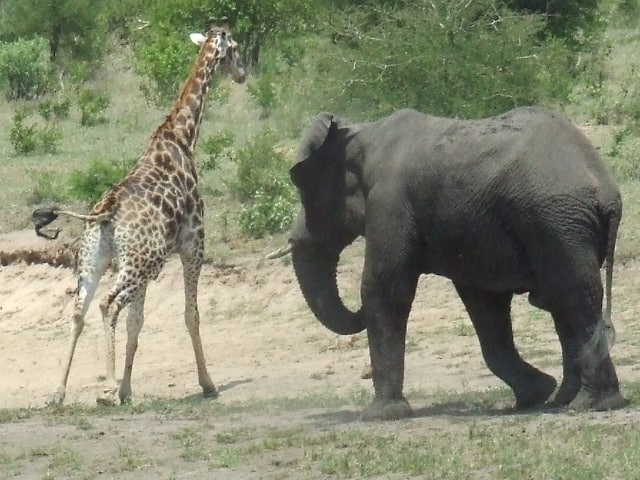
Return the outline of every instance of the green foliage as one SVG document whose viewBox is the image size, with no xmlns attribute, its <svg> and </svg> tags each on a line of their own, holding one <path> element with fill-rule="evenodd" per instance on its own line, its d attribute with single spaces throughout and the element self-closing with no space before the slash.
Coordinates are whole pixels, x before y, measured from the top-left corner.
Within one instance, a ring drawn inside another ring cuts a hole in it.
<svg viewBox="0 0 640 480">
<path fill-rule="evenodd" d="M 189 67 L 197 54 L 196 46 L 192 44 L 187 35 L 181 35 L 169 29 L 156 32 L 152 31 L 135 50 L 136 68 L 142 75 L 144 79 L 141 85 L 142 92 L 148 100 L 160 104 L 165 104 L 173 100 L 187 76 Z"/>
<path fill-rule="evenodd" d="M 43 153 L 55 153 L 62 138 L 62 132 L 54 125 L 40 125 L 37 123 L 25 123 L 29 115 L 28 109 L 20 108 L 14 112 L 13 123 L 10 132 L 10 140 L 15 150 L 19 154 L 26 154 L 38 152 Z"/>
<path fill-rule="evenodd" d="M 612 146 L 608 154 L 609 164 L 617 180 L 621 181 L 636 180 L 640 180 L 640 163 L 637 158 L 640 158 L 640 127 L 635 123 L 630 123 L 615 133 Z"/>
<path fill-rule="evenodd" d="M 268 118 L 272 109 L 276 106 L 278 98 L 274 85 L 274 80 L 271 75 L 263 74 L 253 81 L 247 84 L 247 89 L 249 93 L 254 99 L 261 109 L 261 118 Z"/>
<path fill-rule="evenodd" d="M 336 25 L 335 45 L 318 63 L 318 71 L 324 73 L 325 90 L 338 95 L 333 102 L 343 104 L 347 100 L 352 110 L 364 112 L 367 117 L 376 118 L 401 106 L 409 106 L 437 115 L 471 117 L 481 117 L 501 112 L 519 105 L 556 102 L 567 98 L 571 82 L 572 53 L 559 39 L 549 46 L 540 43 L 539 36 L 545 25 L 543 17 L 536 15 L 515 15 L 506 9 L 497 9 L 494 0 L 463 1 L 433 0 L 408 2 L 411 7 L 382 9 L 358 8 L 333 20 Z"/>
<path fill-rule="evenodd" d="M 28 173 L 34 184 L 29 201 L 35 205 L 47 202 L 53 202 L 55 203 L 64 201 L 67 197 L 65 187 L 62 183 L 59 175 L 52 171 L 33 170 Z"/>
<path fill-rule="evenodd" d="M 631 26 L 637 25 L 640 19 L 640 2 L 637 0 L 619 0 L 616 4 L 613 18 L 624 25 Z"/>
<path fill-rule="evenodd" d="M 24 122 L 28 115 L 27 111 L 23 109 L 17 109 L 14 114 L 12 127 L 10 133 L 10 140 L 16 152 L 20 154 L 32 153 L 36 148 L 37 144 L 36 137 L 36 124 L 25 125 Z"/>
<path fill-rule="evenodd" d="M 109 106 L 110 102 L 109 94 L 105 91 L 100 92 L 92 89 L 82 89 L 79 94 L 77 99 L 81 114 L 80 124 L 84 126 L 93 126 L 107 122 L 103 114 L 105 109 Z"/>
<path fill-rule="evenodd" d="M 267 233 L 272 234 L 284 231 L 290 226 L 293 220 L 297 198 L 289 182 L 282 179 L 276 179 L 271 185 L 259 187 L 254 194 L 251 204 L 244 204 L 240 212 L 239 222 L 242 232 L 254 238 L 261 238 Z"/>
<path fill-rule="evenodd" d="M 207 158 L 203 160 L 198 160 L 198 166 L 201 171 L 207 171 L 219 168 L 219 163 L 221 158 L 225 158 L 228 160 L 232 160 L 233 156 L 232 147 L 236 136 L 230 131 L 221 131 L 211 135 L 201 143 L 200 149 L 207 154 Z"/>
<path fill-rule="evenodd" d="M 530 12 L 544 15 L 546 20 L 545 31 L 552 36 L 558 36 L 570 40 L 580 41 L 580 32 L 588 31 L 593 32 L 593 27 L 597 26 L 599 0 L 505 0 L 504 3 L 518 11 Z"/>
<path fill-rule="evenodd" d="M 60 119 L 66 119 L 68 116 L 71 104 L 70 100 L 67 98 L 60 98 L 56 99 L 52 98 L 48 98 L 40 101 L 37 106 L 38 111 L 42 118 L 49 122 L 54 122 Z"/>
<path fill-rule="evenodd" d="M 68 180 L 69 186 L 69 193 L 73 197 L 86 202 L 92 204 L 98 201 L 103 193 L 115 185 L 126 176 L 133 162 L 122 161 L 118 163 L 100 159 L 96 159 L 91 162 L 87 171 L 76 170 L 70 176 Z"/>
<path fill-rule="evenodd" d="M 190 0 L 160 0 L 150 3 L 145 13 L 150 25 L 138 33 L 135 44 L 136 69 L 145 77 L 143 90 L 147 98 L 157 103 L 165 103 L 173 99 L 187 74 L 188 68 L 195 56 L 194 47 L 188 39 L 188 33 L 196 31 L 203 32 L 208 28 L 207 19 L 212 16 L 219 18 L 225 15 L 229 18 L 234 39 L 239 43 L 243 63 L 248 67 L 257 67 L 262 49 L 268 40 L 275 38 L 278 33 L 287 38 L 305 29 L 315 18 L 323 7 L 323 3 L 301 2 L 294 0 L 282 0 L 275 2 L 268 0 L 229 0 L 197 2 Z"/>
<path fill-rule="evenodd" d="M 49 56 L 52 60 L 58 58 L 59 54 L 64 51 L 77 58 L 95 59 L 100 57 L 104 43 L 104 36 L 105 30 L 102 22 L 101 11 L 106 2 L 102 0 L 60 0 L 52 1 L 30 0 L 4 0 L 4 20 L 1 25 L 0 35 L 7 38 L 30 38 L 36 35 L 42 36 L 47 41 Z"/>
<path fill-rule="evenodd" d="M 51 67 L 47 55 L 47 47 L 46 42 L 43 38 L 37 37 L 30 40 L 18 40 L 8 43 L 0 43 L 0 85 L 4 88 L 9 99 L 30 99 L 38 97 L 49 90 L 51 77 Z"/>
<path fill-rule="evenodd" d="M 283 153 L 275 149 L 276 138 L 273 132 L 266 130 L 259 134 L 246 146 L 237 152 L 235 160 L 237 167 L 235 179 L 228 184 L 231 192 L 244 204 L 240 214 L 240 226 L 243 233 L 258 239 L 267 233 L 273 233 L 285 230 L 291 223 L 296 203 L 296 193 L 288 178 L 288 163 Z"/>
</svg>

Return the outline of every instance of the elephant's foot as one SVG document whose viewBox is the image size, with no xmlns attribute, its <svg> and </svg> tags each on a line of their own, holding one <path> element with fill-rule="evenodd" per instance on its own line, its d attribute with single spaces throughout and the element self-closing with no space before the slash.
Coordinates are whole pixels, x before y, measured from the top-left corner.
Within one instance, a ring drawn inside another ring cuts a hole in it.
<svg viewBox="0 0 640 480">
<path fill-rule="evenodd" d="M 577 376 L 570 378 L 565 377 L 558 390 L 556 393 L 554 398 L 550 405 L 556 407 L 563 407 L 569 405 L 573 399 L 574 400 L 580 389 L 580 378 Z"/>
<path fill-rule="evenodd" d="M 581 411 L 589 410 L 602 411 L 617 409 L 625 406 L 629 403 L 618 390 L 601 392 L 594 392 L 584 387 L 582 387 L 574 399 L 568 405 L 570 409 Z"/>
<path fill-rule="evenodd" d="M 543 372 L 537 370 L 528 375 L 520 382 L 518 386 L 513 388 L 516 399 L 516 409 L 527 409 L 537 407 L 543 405 L 556 389 L 557 383 L 554 377 Z"/>
<path fill-rule="evenodd" d="M 396 420 L 413 416 L 413 412 L 407 401 L 403 398 L 395 400 L 374 399 L 370 405 L 366 407 L 362 414 L 361 418 L 363 421 L 384 420 Z"/>
</svg>

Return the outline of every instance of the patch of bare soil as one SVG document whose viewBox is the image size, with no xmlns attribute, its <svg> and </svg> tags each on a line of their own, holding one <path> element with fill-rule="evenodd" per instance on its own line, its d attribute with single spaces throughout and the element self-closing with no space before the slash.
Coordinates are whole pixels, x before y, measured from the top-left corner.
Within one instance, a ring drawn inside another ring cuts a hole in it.
<svg viewBox="0 0 640 480">
<path fill-rule="evenodd" d="M 344 396 L 363 389 L 372 391 L 371 380 L 360 378 L 368 359 L 366 334 L 343 337 L 332 334 L 315 320 L 305 303 L 287 259 L 268 262 L 258 255 L 240 258 L 225 265 L 207 264 L 202 271 L 199 294 L 202 339 L 211 376 L 221 392 L 216 402 L 231 405 L 251 399 L 267 399 L 331 393 Z M 0 408 L 41 407 L 58 382 L 59 372 L 68 345 L 68 328 L 76 279 L 69 260 L 47 261 L 47 256 L 64 259 L 73 249 L 73 241 L 64 236 L 56 244 L 37 237 L 32 230 L 0 235 L 0 366 Z M 413 407 L 422 414 L 413 428 L 459 428 L 454 407 L 443 412 L 430 409 L 429 394 L 440 391 L 480 391 L 504 385 L 485 368 L 473 328 L 449 281 L 437 276 L 422 277 L 411 314 L 407 343 L 405 391 L 421 391 L 427 396 L 422 404 L 413 400 Z M 135 403 L 148 398 L 184 398 L 200 394 L 190 340 L 183 319 L 184 297 L 181 265 L 177 257 L 172 257 L 157 280 L 148 287 L 143 330 L 134 366 L 132 385 Z M 116 409 L 113 416 L 98 420 L 101 441 L 84 438 L 68 425 L 44 427 L 39 419 L 0 425 L 0 448 L 17 448 L 22 445 L 56 442 L 56 438 L 76 436 L 80 449 L 99 457 L 107 446 L 114 449 L 122 441 L 164 451 L 154 431 L 175 431 L 182 424 L 143 417 L 129 420 L 125 429 Z M 112 273 L 107 272 L 88 312 L 86 325 L 76 350 L 65 402 L 93 405 L 104 374 L 103 329 L 98 304 L 113 280 Z M 640 286 L 640 265 L 631 264 L 615 269 L 614 310 L 619 342 L 613 352 L 621 383 L 638 379 L 637 346 L 640 333 L 636 324 L 636 299 Z M 513 302 L 515 338 L 525 358 L 559 378 L 561 374 L 559 345 L 549 316 L 529 306 L 524 296 Z M 252 414 L 241 419 L 244 428 L 280 421 L 301 424 L 332 425 L 357 421 L 358 407 L 344 411 L 312 417 L 309 412 L 291 412 L 280 419 Z M 357 306 L 363 243 L 358 242 L 345 251 L 339 269 L 339 284 L 348 305 Z M 117 371 L 121 373 L 126 337 L 126 311 L 121 314 L 116 336 Z M 193 472 L 184 471 L 174 478 L 203 478 L 195 464 Z M 216 478 L 272 478 L 248 474 Z M 32 463 L 31 471 L 43 478 L 38 462 Z M 119 424 L 119 438 L 109 435 L 109 430 Z M 134 478 L 123 473 L 116 478 Z"/>
</svg>

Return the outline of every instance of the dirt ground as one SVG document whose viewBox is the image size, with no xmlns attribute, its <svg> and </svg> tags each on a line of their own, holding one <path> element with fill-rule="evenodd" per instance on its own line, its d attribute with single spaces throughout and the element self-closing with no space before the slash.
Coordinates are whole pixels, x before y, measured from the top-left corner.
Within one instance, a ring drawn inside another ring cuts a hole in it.
<svg viewBox="0 0 640 480">
<path fill-rule="evenodd" d="M 370 384 L 359 377 L 368 360 L 366 334 L 343 337 L 331 333 L 317 322 L 306 306 L 287 260 L 264 261 L 259 253 L 223 265 L 209 264 L 204 266 L 200 281 L 199 300 L 202 338 L 211 376 L 222 391 L 220 402 L 232 402 L 255 398 L 308 394 L 315 390 L 335 389 L 339 393 Z M 76 275 L 70 268 L 20 262 L 0 267 L 0 364 L 6 367 L 0 379 L 0 408 L 41 406 L 57 383 L 60 369 L 68 344 L 68 323 L 71 316 Z M 145 322 L 135 363 L 132 383 L 135 398 L 160 397 L 180 398 L 199 392 L 191 343 L 183 319 L 184 300 L 181 265 L 178 256 L 172 256 L 157 280 L 150 285 L 146 299 Z M 428 330 L 460 329 L 462 333 L 455 342 L 418 349 L 410 347 L 407 362 L 407 387 L 416 386 L 445 390 L 499 385 L 486 370 L 479 356 L 468 358 L 467 354 L 477 354 L 477 342 L 460 304 L 446 279 L 424 278 L 413 310 L 409 338 L 420 344 Z M 93 404 L 104 374 L 103 329 L 98 303 L 113 281 L 112 273 L 106 273 L 88 313 L 86 325 L 78 345 L 69 381 L 66 402 Z M 348 305 L 357 306 L 362 244 L 356 244 L 347 251 L 339 271 L 339 284 Z M 0 252 L 55 251 L 65 240 L 52 244 L 35 236 L 32 230 L 4 234 L 0 240 Z M 121 373 L 126 337 L 126 309 L 120 316 L 116 340 L 117 373 Z"/>
<path fill-rule="evenodd" d="M 240 256 L 223 265 L 210 263 L 203 268 L 200 284 L 201 333 L 210 373 L 220 392 L 219 402 L 230 405 L 251 399 L 293 397 L 332 392 L 339 396 L 363 389 L 372 390 L 371 381 L 360 376 L 368 360 L 366 334 L 344 337 L 332 334 L 317 322 L 306 306 L 287 260 L 264 261 L 261 253 Z M 0 408 L 41 407 L 57 384 L 60 367 L 67 348 L 69 323 L 76 277 L 71 268 L 16 262 L 10 252 L 53 251 L 71 240 L 63 235 L 59 242 L 48 243 L 28 230 L 0 235 L 0 366 Z M 504 386 L 484 365 L 471 324 L 449 281 L 432 275 L 421 279 L 411 315 L 407 343 L 405 391 L 444 392 L 477 391 Z M 193 351 L 183 319 L 184 298 L 181 267 L 178 257 L 172 257 L 157 280 L 148 287 L 144 324 L 134 366 L 132 385 L 135 403 L 149 398 L 183 398 L 199 394 Z M 86 327 L 79 341 L 68 385 L 66 403 L 93 405 L 104 374 L 103 328 L 97 303 L 113 280 L 110 272 L 104 278 L 88 313 Z M 638 339 L 635 299 L 640 287 L 640 265 L 632 263 L 615 268 L 614 315 L 619 341 L 613 352 L 621 383 L 639 379 L 636 363 Z M 559 345 L 549 317 L 528 305 L 525 297 L 516 298 L 513 309 L 516 340 L 525 358 L 560 379 L 561 374 Z M 363 243 L 358 241 L 344 252 L 338 271 L 339 285 L 348 306 L 357 306 Z M 0 424 L 0 446 L 19 439 L 27 444 L 42 431 L 38 422 L 15 428 Z M 121 375 L 126 334 L 126 311 L 121 314 L 116 336 L 117 375 Z M 268 419 L 251 416 L 257 424 Z M 417 410 L 429 403 L 421 404 L 412 403 Z M 62 429 L 53 436 L 64 436 Z"/>
</svg>

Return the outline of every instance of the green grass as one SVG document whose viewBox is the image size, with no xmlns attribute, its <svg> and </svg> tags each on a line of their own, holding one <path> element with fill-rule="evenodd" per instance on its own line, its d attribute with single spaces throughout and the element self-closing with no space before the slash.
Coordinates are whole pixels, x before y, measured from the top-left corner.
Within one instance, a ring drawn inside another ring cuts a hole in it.
<svg viewBox="0 0 640 480">
<path fill-rule="evenodd" d="M 265 466 L 286 476 L 287 472 L 305 472 L 305 478 L 439 478 L 476 479 L 564 478 L 568 479 L 635 478 L 640 455 L 640 433 L 631 417 L 633 409 L 614 414 L 572 413 L 568 411 L 516 413 L 508 407 L 514 401 L 506 388 L 479 391 L 447 392 L 410 391 L 407 396 L 414 406 L 417 418 L 399 421 L 363 423 L 354 416 L 371 397 L 368 393 L 360 392 L 345 396 L 313 395 L 306 397 L 247 401 L 225 406 L 217 402 L 189 400 L 159 400 L 116 409 L 73 406 L 56 409 L 33 409 L 29 418 L 16 414 L 5 416 L 15 423 L 38 419 L 46 420 L 41 434 L 65 424 L 77 425 L 80 435 L 58 435 L 55 445 L 20 451 L 0 451 L 0 465 L 2 471 L 14 476 L 33 470 L 40 458 L 45 460 L 47 474 L 53 477 L 90 478 L 97 468 L 106 473 L 136 472 L 143 477 L 164 468 L 180 471 L 204 471 L 215 477 L 217 471 L 258 471 Z M 135 437 L 122 428 L 137 420 L 166 425 L 166 429 L 144 432 L 134 429 Z M 87 442 L 83 435 L 85 424 L 104 426 L 105 422 L 120 427 L 105 430 L 100 438 Z M 634 405 L 640 403 L 640 381 L 625 384 L 625 393 Z M 110 435 L 118 444 L 112 452 L 104 446 Z M 252 417 L 265 415 L 272 421 L 252 423 Z M 92 448 L 101 449 L 101 459 L 91 460 Z"/>
</svg>

